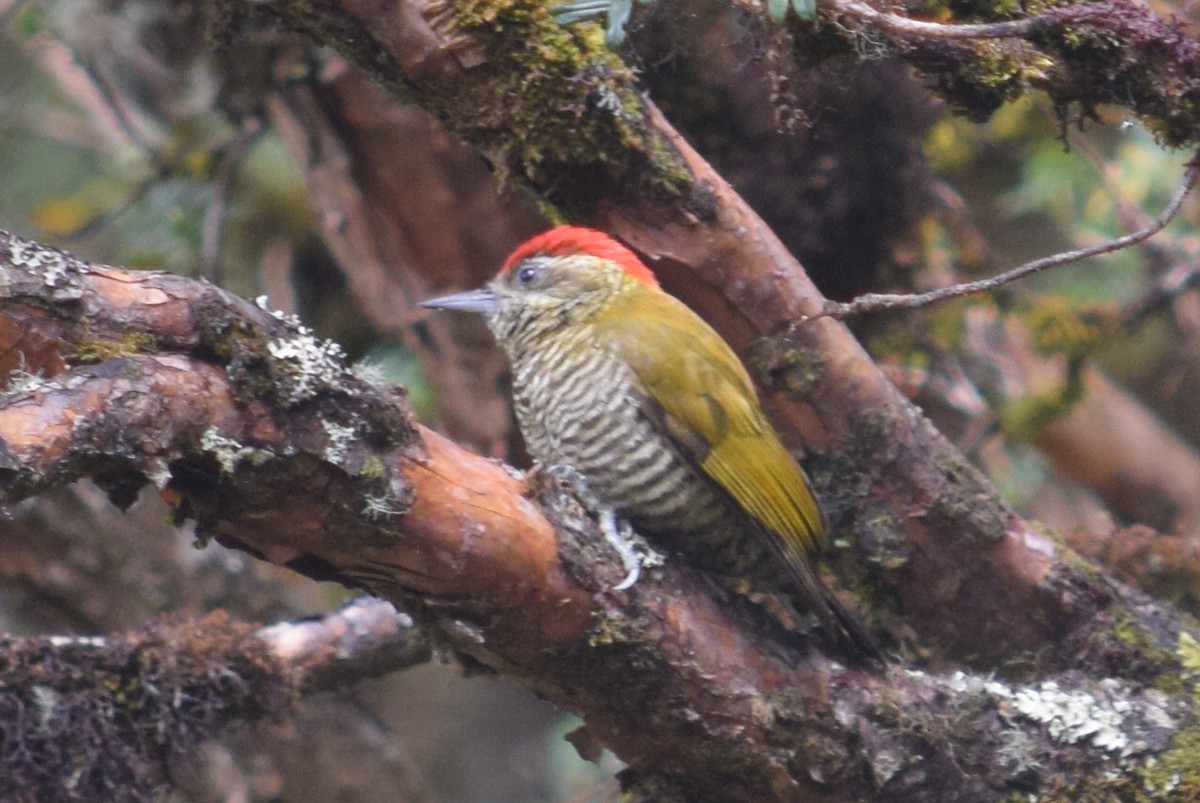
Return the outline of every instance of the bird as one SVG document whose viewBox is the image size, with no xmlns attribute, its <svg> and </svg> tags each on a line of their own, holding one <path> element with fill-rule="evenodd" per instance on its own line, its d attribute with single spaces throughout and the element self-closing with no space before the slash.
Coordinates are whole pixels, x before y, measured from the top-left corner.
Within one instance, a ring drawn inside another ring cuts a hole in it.
<svg viewBox="0 0 1200 803">
<path fill-rule="evenodd" d="M 585 503 L 596 513 L 613 513 L 652 543 L 713 575 L 748 579 L 784 593 L 816 617 L 827 643 L 845 659 L 878 661 L 881 655 L 866 628 L 820 579 L 815 560 L 827 547 L 827 523 L 805 472 L 785 448 L 763 410 L 751 378 L 732 348 L 699 315 L 662 289 L 654 273 L 634 252 L 603 232 L 579 226 L 557 226 L 518 245 L 485 287 L 421 302 L 421 307 L 479 313 L 511 362 L 514 413 L 530 454 L 542 466 L 561 467 L 580 479 Z"/>
</svg>

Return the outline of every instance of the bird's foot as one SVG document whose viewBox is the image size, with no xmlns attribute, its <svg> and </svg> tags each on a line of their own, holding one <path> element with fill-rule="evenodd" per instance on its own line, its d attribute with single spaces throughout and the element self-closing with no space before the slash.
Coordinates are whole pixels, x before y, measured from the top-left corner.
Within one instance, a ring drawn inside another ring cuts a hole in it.
<svg viewBox="0 0 1200 803">
<path fill-rule="evenodd" d="M 597 515 L 599 527 L 607 542 L 618 554 L 626 571 L 625 578 L 612 589 L 618 591 L 625 590 L 633 586 L 640 577 L 642 560 L 632 541 L 641 542 L 630 523 L 618 517 L 615 511 L 598 500 L 590 491 L 585 477 L 574 467 L 564 464 L 551 464 L 540 469 L 545 475 L 568 485 L 586 508 Z"/>
<path fill-rule="evenodd" d="M 612 589 L 616 591 L 626 590 L 634 585 L 640 577 L 641 560 L 630 541 L 635 534 L 629 522 L 618 518 L 612 508 L 605 508 L 600 511 L 599 526 L 607 541 L 617 552 L 626 571 L 626 577 Z"/>
</svg>

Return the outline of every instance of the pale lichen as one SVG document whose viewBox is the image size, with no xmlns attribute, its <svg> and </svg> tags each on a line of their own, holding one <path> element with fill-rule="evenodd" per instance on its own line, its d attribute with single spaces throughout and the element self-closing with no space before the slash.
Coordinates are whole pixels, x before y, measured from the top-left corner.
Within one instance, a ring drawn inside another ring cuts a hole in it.
<svg viewBox="0 0 1200 803">
<path fill-rule="evenodd" d="M 202 435 L 200 445 L 202 449 L 216 459 L 223 473 L 232 474 L 240 463 L 248 462 L 252 465 L 259 465 L 275 457 L 274 453 L 264 449 L 245 445 L 234 439 L 222 436 L 215 426 L 211 426 Z"/>
<path fill-rule="evenodd" d="M 376 522 L 394 517 L 405 513 L 405 508 L 398 504 L 398 500 L 387 494 L 380 495 L 365 495 L 364 500 L 363 515 L 370 521 Z"/>
<path fill-rule="evenodd" d="M 1086 739 L 1104 750 L 1125 755 L 1132 751 L 1130 739 L 1124 730 L 1127 715 L 1132 711 L 1133 703 L 1123 699 L 1106 700 L 1084 691 L 1069 691 L 1061 689 L 1055 681 L 1048 680 L 1035 687 L 1018 689 L 1011 698 L 1015 709 L 1025 716 L 1045 725 L 1051 738 L 1067 744 L 1073 744 Z"/>
<path fill-rule="evenodd" d="M 18 366 L 7 375 L 7 384 L 0 391 L 0 400 L 7 399 L 14 396 L 26 393 L 33 393 L 45 389 L 52 384 L 49 379 L 41 374 L 27 370 L 24 354 L 20 354 Z"/>
<path fill-rule="evenodd" d="M 325 431 L 328 441 L 323 453 L 324 460 L 336 465 L 342 465 L 348 457 L 349 449 L 355 438 L 356 428 L 352 426 L 347 426 L 325 419 L 321 419 L 321 424 Z"/>
<path fill-rule="evenodd" d="M 290 406 L 307 401 L 326 389 L 344 374 L 345 354 L 340 345 L 332 341 L 316 338 L 308 329 L 303 329 L 297 335 L 287 338 L 273 340 L 267 344 L 268 353 L 284 366 L 277 376 L 281 397 Z"/>
</svg>

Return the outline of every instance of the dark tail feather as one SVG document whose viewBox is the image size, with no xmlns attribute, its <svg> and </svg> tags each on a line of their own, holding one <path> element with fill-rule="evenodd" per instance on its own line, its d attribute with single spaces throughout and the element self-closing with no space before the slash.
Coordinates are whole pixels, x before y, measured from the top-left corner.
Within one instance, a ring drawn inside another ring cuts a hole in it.
<svg viewBox="0 0 1200 803">
<path fill-rule="evenodd" d="M 801 604 L 818 618 L 828 644 L 846 661 L 856 664 L 886 664 L 885 657 L 855 613 L 844 606 L 821 579 L 807 557 L 793 542 L 762 531 L 767 544 L 788 570 L 787 574 Z"/>
<path fill-rule="evenodd" d="M 886 658 L 856 614 L 843 605 L 833 592 L 825 588 L 822 602 L 827 609 L 821 616 L 822 628 L 841 657 L 856 664 L 886 664 Z"/>
<path fill-rule="evenodd" d="M 884 656 L 856 614 L 844 606 L 834 594 L 822 581 L 813 568 L 798 555 L 787 561 L 794 586 L 799 593 L 799 601 L 818 618 L 828 644 L 846 661 L 860 665 L 868 663 L 879 664 L 887 663 Z"/>
</svg>

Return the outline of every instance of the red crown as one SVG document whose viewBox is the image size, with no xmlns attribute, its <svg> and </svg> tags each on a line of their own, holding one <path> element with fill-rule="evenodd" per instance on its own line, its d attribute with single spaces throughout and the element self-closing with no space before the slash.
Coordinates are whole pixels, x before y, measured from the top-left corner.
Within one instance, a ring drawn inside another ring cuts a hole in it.
<svg viewBox="0 0 1200 803">
<path fill-rule="evenodd" d="M 653 287 L 658 287 L 659 283 L 651 270 L 629 249 L 604 233 L 590 228 L 570 226 L 559 226 L 532 237 L 516 248 L 507 258 L 501 267 L 500 274 L 505 273 L 524 260 L 535 255 L 560 256 L 587 254 L 614 262 L 631 277 Z"/>
</svg>

